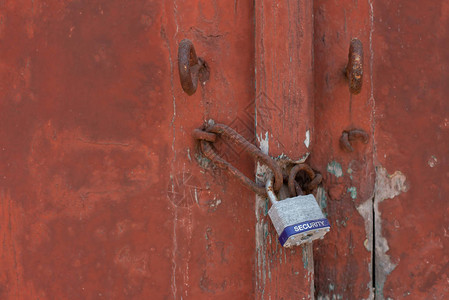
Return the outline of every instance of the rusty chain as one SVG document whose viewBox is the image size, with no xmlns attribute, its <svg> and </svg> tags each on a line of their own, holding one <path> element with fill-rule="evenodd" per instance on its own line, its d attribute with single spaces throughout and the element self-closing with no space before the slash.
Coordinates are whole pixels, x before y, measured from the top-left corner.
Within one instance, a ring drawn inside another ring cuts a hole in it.
<svg viewBox="0 0 449 300">
<path fill-rule="evenodd" d="M 291 198 L 292 197 L 307 194 L 314 193 L 316 189 L 321 182 L 322 178 L 321 174 L 314 172 L 310 166 L 304 163 L 302 163 L 294 166 L 291 170 L 289 174 L 288 181 L 288 186 Z M 308 178 L 301 184 L 297 181 L 297 175 L 302 171 L 306 174 Z"/>
<path fill-rule="evenodd" d="M 231 128 L 223 124 L 215 124 L 209 126 L 204 130 L 194 130 L 193 135 L 194 138 L 200 140 L 200 147 L 203 155 L 220 167 L 227 170 L 243 183 L 246 186 L 255 192 L 260 195 L 266 195 L 265 186 L 259 185 L 247 177 L 243 173 L 228 162 L 220 157 L 215 151 L 212 145 L 216 138 L 212 137 L 212 135 L 217 135 L 226 139 L 240 146 L 255 159 L 261 161 L 271 169 L 274 175 L 275 180 L 274 187 L 275 191 L 279 191 L 283 183 L 283 177 L 281 168 L 272 158 L 264 153 L 254 145 L 249 142 L 243 137 Z"/>
<path fill-rule="evenodd" d="M 194 138 L 200 142 L 200 148 L 203 155 L 219 167 L 228 171 L 238 179 L 246 186 L 261 196 L 267 196 L 266 186 L 257 184 L 246 176 L 239 170 L 218 155 L 214 149 L 213 144 L 217 139 L 218 136 L 236 144 L 242 148 L 254 158 L 268 166 L 273 173 L 274 181 L 273 188 L 275 192 L 278 192 L 282 186 L 284 180 L 282 170 L 278 163 L 247 140 L 233 129 L 223 124 L 214 124 L 208 126 L 204 129 L 195 129 L 192 134 Z M 290 172 L 288 179 L 288 185 L 291 196 L 303 195 L 303 191 L 301 186 L 296 179 L 297 175 L 302 171 L 306 173 L 309 179 L 303 187 L 307 193 L 315 191 L 317 187 L 321 182 L 322 178 L 320 174 L 316 174 L 308 165 L 303 163 L 294 166 Z"/>
</svg>

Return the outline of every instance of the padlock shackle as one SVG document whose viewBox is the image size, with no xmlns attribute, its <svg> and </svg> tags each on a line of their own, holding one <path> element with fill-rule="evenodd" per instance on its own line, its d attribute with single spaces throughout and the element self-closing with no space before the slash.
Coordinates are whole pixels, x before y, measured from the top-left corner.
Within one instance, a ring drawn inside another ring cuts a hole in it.
<svg viewBox="0 0 449 300">
<path fill-rule="evenodd" d="M 266 189 L 267 195 L 270 200 L 271 204 L 274 205 L 278 200 L 273 187 L 273 177 L 271 177 L 267 180 L 266 185 Z"/>
</svg>

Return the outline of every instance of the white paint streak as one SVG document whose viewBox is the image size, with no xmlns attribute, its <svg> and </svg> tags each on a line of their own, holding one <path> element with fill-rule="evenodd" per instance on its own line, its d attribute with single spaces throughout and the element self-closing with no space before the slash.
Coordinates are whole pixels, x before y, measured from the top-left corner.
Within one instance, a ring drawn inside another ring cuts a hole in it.
<svg viewBox="0 0 449 300">
<path fill-rule="evenodd" d="M 390 257 L 387 253 L 389 248 L 387 239 L 382 234 L 382 223 L 381 214 L 379 210 L 379 204 L 386 199 L 392 199 L 403 192 L 407 192 L 408 188 L 405 175 L 398 171 L 395 172 L 391 175 L 388 174 L 385 168 L 381 167 L 376 167 L 376 175 L 374 203 L 375 233 L 375 260 L 376 264 L 375 268 L 376 288 L 376 298 L 383 299 L 383 288 L 387 277 L 394 269 L 398 265 L 391 261 Z"/>
<path fill-rule="evenodd" d="M 357 207 L 357 210 L 363 218 L 365 222 L 365 226 L 366 238 L 364 242 L 364 245 L 368 252 L 372 252 L 373 246 L 373 198 L 370 198 L 364 202 Z M 370 282 L 368 287 L 370 292 L 366 300 L 374 299 L 374 291 L 372 288 L 372 283 Z M 372 261 L 368 265 L 369 267 L 371 280 L 372 282 Z M 372 253 L 372 257 L 374 254 Z"/>
<path fill-rule="evenodd" d="M 359 213 L 363 218 L 365 222 L 365 229 L 367 242 L 365 243 L 365 247 L 368 251 L 372 252 L 372 246 L 373 242 L 372 238 L 373 226 L 373 200 L 374 199 L 370 198 L 364 202 L 357 207 L 357 210 Z"/>
<path fill-rule="evenodd" d="M 436 156 L 432 155 L 428 160 L 428 165 L 432 168 L 436 166 L 438 164 L 438 160 Z"/>
<path fill-rule="evenodd" d="M 264 140 L 262 132 L 260 136 L 256 134 L 257 140 L 258 141 L 260 150 L 265 154 L 268 154 L 269 144 L 269 139 L 268 132 L 265 132 L 265 138 Z"/>
<path fill-rule="evenodd" d="M 197 205 L 199 205 L 198 196 L 197 188 L 194 188 L 194 198 Z"/>
<path fill-rule="evenodd" d="M 255 207 L 256 222 L 255 235 L 256 251 L 257 255 L 256 272 L 256 289 L 261 283 L 264 287 L 266 281 L 267 275 L 271 278 L 271 270 L 269 270 L 269 265 L 266 259 L 267 254 L 267 250 L 265 244 L 264 232 L 266 230 L 264 222 L 264 218 L 263 213 L 265 209 L 265 205 L 266 199 L 256 194 Z M 271 170 L 265 165 L 257 162 L 256 175 L 256 181 L 261 182 L 266 181 L 267 175 L 271 174 Z M 262 133 L 260 135 L 256 135 L 259 146 L 262 152 L 268 155 L 269 149 L 269 133 L 265 131 L 265 139 Z"/>
<path fill-rule="evenodd" d="M 308 148 L 309 148 L 310 142 L 310 132 L 311 131 L 307 130 L 305 135 L 306 137 L 304 141 L 305 146 Z"/>
</svg>

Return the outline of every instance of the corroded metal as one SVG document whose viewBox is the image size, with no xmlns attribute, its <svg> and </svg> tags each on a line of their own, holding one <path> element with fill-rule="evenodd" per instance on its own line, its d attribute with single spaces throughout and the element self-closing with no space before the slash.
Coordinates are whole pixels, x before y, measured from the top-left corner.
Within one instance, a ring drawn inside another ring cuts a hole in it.
<svg viewBox="0 0 449 300">
<path fill-rule="evenodd" d="M 346 67 L 346 75 L 349 81 L 349 89 L 352 94 L 358 94 L 361 92 L 363 80 L 363 47 L 362 43 L 359 39 L 355 38 L 351 40 L 349 50 L 348 59 L 348 63 Z"/>
<path fill-rule="evenodd" d="M 358 129 L 350 129 L 352 130 L 344 131 L 343 130 L 342 135 L 340 139 L 340 144 L 341 148 L 348 152 L 353 152 L 354 150 L 352 146 L 351 142 L 356 140 L 360 140 L 365 144 L 367 144 L 369 140 L 369 136 L 364 130 Z"/>
<path fill-rule="evenodd" d="M 208 65 L 204 59 L 197 57 L 195 49 L 193 43 L 188 39 L 184 39 L 179 43 L 178 54 L 178 66 L 179 74 L 181 85 L 184 91 L 189 95 L 193 95 L 197 91 L 198 80 L 202 83 L 206 82 L 209 78 L 209 69 Z"/>
<path fill-rule="evenodd" d="M 303 164 L 298 164 L 294 166 L 291 170 L 289 174 L 288 181 L 288 186 L 291 197 L 306 194 L 312 193 L 317 187 L 321 183 L 322 177 L 320 174 L 316 174 L 309 165 L 302 163 Z M 296 179 L 299 172 L 303 172 L 307 175 L 308 179 L 304 182 L 302 187 Z"/>
<path fill-rule="evenodd" d="M 249 142 L 243 137 L 231 128 L 223 124 L 214 124 L 206 128 L 204 136 L 208 138 L 207 133 L 214 133 L 242 148 L 245 152 L 249 153 L 252 157 L 268 166 L 272 171 L 275 179 L 274 188 L 275 191 L 279 191 L 283 183 L 283 177 L 281 168 L 272 158 L 264 153 L 254 145 Z M 200 140 L 200 146 L 202 153 L 219 167 L 227 170 L 251 190 L 260 195 L 266 196 L 266 190 L 264 185 L 260 185 L 256 183 L 231 164 L 219 156 L 212 147 L 212 142 L 202 138 L 204 134 L 199 134 L 197 129 L 194 134 L 195 138 Z"/>
<path fill-rule="evenodd" d="M 194 129 L 192 135 L 194 139 L 207 141 L 212 143 L 216 141 L 217 135 L 213 133 L 208 132 L 203 130 L 198 129 Z"/>
</svg>

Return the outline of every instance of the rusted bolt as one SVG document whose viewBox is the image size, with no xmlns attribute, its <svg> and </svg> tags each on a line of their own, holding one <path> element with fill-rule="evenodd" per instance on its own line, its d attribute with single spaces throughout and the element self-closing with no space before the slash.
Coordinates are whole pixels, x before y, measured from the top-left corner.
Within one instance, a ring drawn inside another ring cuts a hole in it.
<svg viewBox="0 0 449 300">
<path fill-rule="evenodd" d="M 353 130 L 343 131 L 340 140 L 340 146 L 345 150 L 348 152 L 353 152 L 354 150 L 351 144 L 351 142 L 358 139 L 362 141 L 365 144 L 367 144 L 369 140 L 369 136 L 364 130 L 358 129 L 351 129 Z"/>
<path fill-rule="evenodd" d="M 360 40 L 356 38 L 353 38 L 350 43 L 348 58 L 348 63 L 346 67 L 346 76 L 349 81 L 349 89 L 352 94 L 359 94 L 361 91 L 363 79 L 363 46 Z"/>
<path fill-rule="evenodd" d="M 206 62 L 201 57 L 197 57 L 193 43 L 188 39 L 184 39 L 179 43 L 178 52 L 178 67 L 181 85 L 184 91 L 189 95 L 193 95 L 197 88 L 198 80 L 204 84 L 208 80 L 210 75 L 208 66 Z"/>
</svg>

